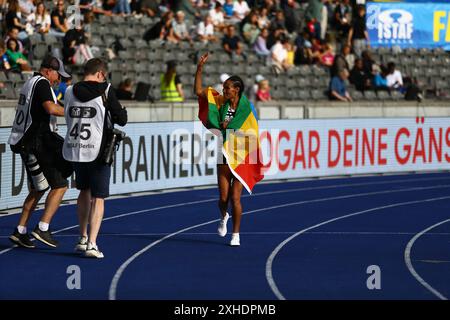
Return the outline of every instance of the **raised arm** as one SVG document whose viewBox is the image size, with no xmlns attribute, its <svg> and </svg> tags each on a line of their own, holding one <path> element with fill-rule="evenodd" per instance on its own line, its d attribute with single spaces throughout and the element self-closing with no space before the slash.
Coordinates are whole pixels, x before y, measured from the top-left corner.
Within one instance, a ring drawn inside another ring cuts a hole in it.
<svg viewBox="0 0 450 320">
<path fill-rule="evenodd" d="M 194 86 L 195 94 L 199 97 L 201 97 L 206 98 L 204 90 L 202 86 L 202 80 L 201 78 L 203 65 L 205 64 L 208 59 L 208 52 L 200 57 L 197 67 L 195 78 Z"/>
</svg>

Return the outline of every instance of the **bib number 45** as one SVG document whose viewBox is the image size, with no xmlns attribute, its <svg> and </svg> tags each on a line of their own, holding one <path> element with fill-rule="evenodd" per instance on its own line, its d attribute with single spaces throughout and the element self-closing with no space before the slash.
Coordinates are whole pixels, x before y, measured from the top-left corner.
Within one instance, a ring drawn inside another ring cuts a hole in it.
<svg viewBox="0 0 450 320">
<path fill-rule="evenodd" d="M 79 136 L 81 140 L 88 140 L 91 136 L 91 132 L 90 128 L 91 124 L 83 124 L 79 125 L 77 122 L 72 128 L 70 131 L 69 135 L 74 139 L 78 139 Z"/>
</svg>

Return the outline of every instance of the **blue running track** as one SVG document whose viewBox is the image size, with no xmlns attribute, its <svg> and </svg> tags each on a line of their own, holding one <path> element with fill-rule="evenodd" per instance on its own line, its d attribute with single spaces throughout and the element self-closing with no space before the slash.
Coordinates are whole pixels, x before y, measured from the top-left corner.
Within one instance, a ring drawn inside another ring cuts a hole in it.
<svg viewBox="0 0 450 320">
<path fill-rule="evenodd" d="M 216 206 L 217 188 L 173 192 L 108 200 L 98 244 L 105 257 L 101 260 L 86 259 L 72 251 L 78 238 L 75 205 L 61 206 L 51 226 L 60 245 L 57 249 L 51 249 L 40 243 L 32 250 L 13 247 L 8 238 L 17 222 L 17 214 L 0 216 L 0 299 L 168 299 L 172 300 L 249 299 L 253 300 L 282 299 L 444 299 L 450 298 L 450 173 L 422 174 L 360 177 L 263 184 L 257 185 L 253 196 L 245 195 L 242 199 L 244 210 L 240 247 L 229 247 L 230 234 L 221 239 L 216 233 L 219 214 Z M 68 266 L 79 266 L 81 273 L 81 290 L 69 290 L 67 286 Z M 369 266 L 379 266 L 380 289 L 368 289 L 367 282 L 372 273 L 367 271 Z M 41 210 L 32 217 L 29 230 L 35 226 L 40 215 Z"/>
</svg>

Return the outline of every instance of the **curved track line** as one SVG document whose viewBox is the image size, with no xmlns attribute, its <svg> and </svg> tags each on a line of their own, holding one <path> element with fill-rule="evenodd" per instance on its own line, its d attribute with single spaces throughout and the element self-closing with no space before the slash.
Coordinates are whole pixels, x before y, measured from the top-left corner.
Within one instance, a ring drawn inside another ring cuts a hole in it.
<svg viewBox="0 0 450 320">
<path fill-rule="evenodd" d="M 414 244 L 416 240 L 429 231 L 436 227 L 446 223 L 450 221 L 450 219 L 446 219 L 427 228 L 416 234 L 408 243 L 405 249 L 404 256 L 404 260 L 407 267 L 410 272 L 415 279 L 428 290 L 437 297 L 442 300 L 448 300 L 445 296 L 435 289 L 424 280 L 415 270 L 412 264 L 411 259 L 411 251 Z"/>
<path fill-rule="evenodd" d="M 241 196 L 241 198 L 254 197 L 273 194 L 285 193 L 301 191 L 319 190 L 328 189 L 338 188 L 343 187 L 352 187 L 374 185 L 392 184 L 396 183 L 411 182 L 409 181 L 416 182 L 428 181 L 443 180 L 448 180 L 448 177 L 443 177 L 439 178 L 428 178 L 406 179 L 396 180 L 380 181 L 372 182 L 354 183 L 340 184 L 320 186 L 310 187 L 306 187 L 289 189 L 274 191 L 270 191 L 252 194 L 253 195 L 248 194 Z M 18 210 L 18 212 L 6 214 L 7 215 L 0 215 L 0 218 L 10 216 L 21 213 Z M 136 214 L 148 211 L 148 209 L 139 211 L 137 211 L 130 214 Z M 203 202 L 214 201 L 218 198 L 213 198 L 215 199 L 202 200 L 199 202 Z M 178 206 L 188 204 L 188 203 L 174 204 L 173 206 Z M 159 207 L 163 209 L 172 207 L 172 205 L 168 205 L 170 206 Z M 187 192 L 193 190 L 186 190 L 184 191 L 177 191 L 180 192 Z M 209 189 L 214 189 L 218 187 L 216 187 L 206 188 Z M 140 195 L 136 195 L 137 197 L 141 197 Z M 190 204 L 197 203 L 198 202 L 193 202 Z M 199 190 L 205 190 L 204 188 Z M 118 199 L 124 199 L 123 197 Z M 125 212 L 125 217 L 127 214 Z M 103 219 L 106 220 L 107 218 Z"/>
<path fill-rule="evenodd" d="M 334 218 L 327 220 L 307 228 L 301 230 L 286 239 L 277 246 L 272 252 L 267 260 L 266 265 L 266 278 L 271 289 L 276 296 L 280 300 L 287 300 L 280 291 L 277 286 L 273 278 L 272 267 L 274 259 L 284 246 L 289 242 L 300 235 L 306 232 L 319 227 L 333 222 L 351 217 L 385 209 L 390 208 L 414 204 L 425 202 L 437 201 L 446 199 L 450 199 L 450 195 L 445 197 L 431 198 L 428 199 L 411 201 L 398 203 L 377 207 L 356 212 Z"/>
<path fill-rule="evenodd" d="M 148 250 L 161 242 L 181 233 L 206 225 L 219 221 L 219 219 L 215 219 L 199 224 L 195 225 L 179 230 L 151 243 L 139 251 L 134 254 L 121 265 L 116 272 L 111 282 L 109 293 L 109 300 L 115 300 L 116 296 L 118 283 L 125 269 L 137 258 Z M 309 203 L 312 203 L 336 200 L 352 198 L 381 194 L 412 191 L 427 189 L 442 188 L 449 187 L 450 185 L 444 185 L 442 186 L 438 186 L 419 188 L 409 188 L 405 189 L 381 191 L 347 195 L 301 201 L 279 205 L 259 209 L 253 210 L 243 213 L 243 215 L 258 212 L 287 207 Z"/>
<path fill-rule="evenodd" d="M 388 184 L 401 182 L 418 181 L 441 180 L 449 178 L 420 178 L 418 179 L 407 179 L 395 181 L 382 181 L 371 183 L 340 184 L 328 186 L 322 186 L 302 188 L 298 188 L 285 190 L 281 190 L 272 192 L 266 192 L 250 195 L 245 195 L 241 197 L 253 197 L 258 196 L 292 192 L 314 190 L 326 189 L 344 187 L 360 186 L 378 184 Z M 217 198 L 216 198 L 175 204 L 148 209 L 139 210 L 125 213 L 110 217 L 105 218 L 101 221 L 106 221 L 124 217 L 148 212 L 166 209 L 171 208 L 181 207 L 187 205 L 197 204 L 210 202 L 217 201 Z M 73 229 L 78 227 L 78 225 L 75 225 L 60 229 L 52 232 L 52 234 L 56 234 L 62 232 Z M 0 251 L 0 255 L 8 252 L 17 247 L 17 245 L 13 245 L 12 247 Z"/>
</svg>

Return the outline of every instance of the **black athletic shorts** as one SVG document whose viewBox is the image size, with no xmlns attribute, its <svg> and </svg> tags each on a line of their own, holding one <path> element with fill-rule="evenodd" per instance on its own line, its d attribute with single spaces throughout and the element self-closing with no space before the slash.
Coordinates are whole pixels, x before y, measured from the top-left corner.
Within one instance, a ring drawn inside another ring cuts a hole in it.
<svg viewBox="0 0 450 320">
<path fill-rule="evenodd" d="M 68 182 L 67 178 L 72 174 L 73 170 L 71 163 L 65 160 L 62 155 L 62 150 L 63 138 L 54 133 L 49 132 L 41 135 L 38 140 L 37 146 L 31 151 L 36 157 L 39 165 L 51 189 L 63 188 L 68 186 Z M 35 189 L 31 179 L 30 172 L 26 165 L 25 165 L 28 181 L 31 189 Z M 25 164 L 26 162 L 25 155 L 21 155 Z"/>
<path fill-rule="evenodd" d="M 77 189 L 82 190 L 90 189 L 92 197 L 105 199 L 109 196 L 109 189 L 111 173 L 111 169 L 110 165 L 100 164 L 96 162 L 80 163 L 73 162 L 73 166 L 75 170 L 76 180 L 76 185 Z"/>
</svg>

